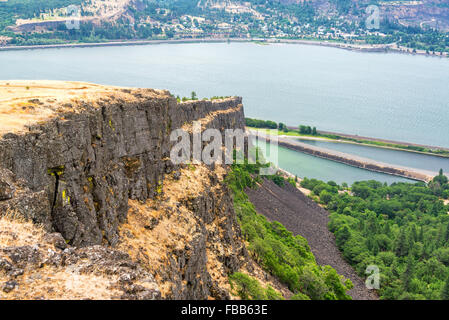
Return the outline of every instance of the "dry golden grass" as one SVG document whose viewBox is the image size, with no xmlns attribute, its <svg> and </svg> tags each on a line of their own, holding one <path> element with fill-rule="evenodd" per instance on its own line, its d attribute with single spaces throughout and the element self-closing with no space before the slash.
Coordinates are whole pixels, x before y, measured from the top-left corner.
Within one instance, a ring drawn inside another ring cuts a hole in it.
<svg viewBox="0 0 449 320">
<path fill-rule="evenodd" d="M 144 95 L 145 98 L 154 98 L 167 96 L 167 91 L 147 89 L 136 89 L 105 86 L 81 82 L 59 81 L 32 81 L 13 80 L 9 81 L 0 81 L 0 135 L 10 132 L 20 132 L 24 130 L 25 126 L 35 124 L 50 119 L 61 112 L 77 112 L 77 107 L 83 103 L 87 103 L 95 107 L 100 100 L 111 102 L 118 100 L 129 102 L 137 101 L 140 99 L 132 93 L 138 92 Z"/>
<path fill-rule="evenodd" d="M 198 224 L 193 212 L 181 205 L 178 213 L 173 214 L 172 210 L 177 207 L 177 203 L 182 197 L 199 196 L 207 182 L 207 169 L 202 166 L 193 166 L 182 170 L 181 180 L 165 179 L 163 189 L 165 201 L 155 200 L 150 200 L 143 204 L 133 200 L 129 201 L 130 208 L 127 222 L 120 226 L 120 232 L 122 240 L 118 248 L 126 252 L 135 260 L 140 262 L 142 266 L 151 272 L 155 277 L 163 297 L 167 296 L 171 291 L 173 284 L 162 279 L 164 268 L 170 263 L 167 254 L 175 250 L 182 250 L 192 239 L 192 234 Z M 157 219 L 158 223 L 152 230 L 148 230 L 148 223 L 153 218 Z"/>
<path fill-rule="evenodd" d="M 25 220 L 19 216 L 17 216 L 13 213 L 8 213 L 0 217 L 0 247 L 33 245 L 33 244 L 40 243 L 44 244 L 43 238 L 45 234 L 44 230 L 38 226 L 30 222 Z"/>
<path fill-rule="evenodd" d="M 179 211 L 174 211 L 179 201 L 203 195 L 206 186 L 210 188 L 209 169 L 201 164 L 183 169 L 180 180 L 169 178 L 164 181 L 163 195 L 158 199 L 143 204 L 136 201 L 129 201 L 130 207 L 127 222 L 120 226 L 120 231 L 122 240 L 117 249 L 128 253 L 133 260 L 139 262 L 141 266 L 155 276 L 163 298 L 168 296 L 172 293 L 174 281 L 167 281 L 167 267 L 170 263 L 171 253 L 184 250 L 186 245 L 191 242 L 198 226 L 198 217 L 184 206 L 179 206 Z M 115 285 L 118 280 L 118 276 L 103 273 L 99 270 L 92 270 L 88 273 L 79 273 L 83 261 L 71 265 L 62 267 L 46 264 L 41 267 L 33 266 L 24 269 L 24 274 L 16 278 L 18 286 L 10 293 L 0 292 L 0 299 L 114 299 L 121 296 Z M 37 247 L 44 257 L 57 250 L 52 243 L 47 242 L 45 230 L 10 213 L 0 218 L 0 258 L 10 259 L 2 252 L 2 248 L 28 246 Z M 232 248 L 219 241 L 209 241 L 206 250 L 207 259 L 206 268 L 211 277 L 220 287 L 230 293 L 232 298 L 239 299 L 232 295 L 227 273 L 219 257 L 233 254 Z M 265 273 L 259 266 L 248 259 L 240 271 L 258 279 L 265 288 L 269 284 L 287 296 L 290 292 L 273 278 Z M 217 215 L 213 221 L 206 225 L 207 230 L 221 238 L 223 237 L 221 226 L 226 222 L 226 217 Z M 6 272 L 0 272 L 0 288 L 8 281 L 12 279 Z M 218 165 L 214 172 L 221 181 L 227 170 Z M 159 222 L 149 229 L 151 219 L 155 219 Z M 212 188 L 212 192 L 223 192 Z"/>
<path fill-rule="evenodd" d="M 138 261 L 155 276 L 163 297 L 171 293 L 173 283 L 164 280 L 161 275 L 169 263 L 168 253 L 178 250 L 183 250 L 186 244 L 192 241 L 192 236 L 198 224 L 195 214 L 184 206 L 180 206 L 178 212 L 167 214 L 173 208 L 177 208 L 177 203 L 183 199 L 201 196 L 206 185 L 210 183 L 208 177 L 209 169 L 202 165 L 191 165 L 190 167 L 181 170 L 181 180 L 165 179 L 163 190 L 165 201 L 155 200 L 149 201 L 145 204 L 140 204 L 136 201 L 129 201 L 130 207 L 127 222 L 120 227 L 122 241 L 119 248 L 129 254 L 134 259 Z M 213 279 L 221 284 L 221 288 L 230 289 L 227 277 L 224 273 L 224 268 L 217 258 L 216 251 L 207 249 L 207 268 Z M 159 222 L 151 231 L 146 228 L 151 218 L 156 218 Z M 226 172 L 224 168 L 217 166 L 215 172 L 221 180 Z M 221 221 L 217 220 L 205 227 L 217 230 Z M 232 249 L 223 247 L 216 249 L 223 251 Z M 214 246 L 221 246 L 217 242 Z"/>
<path fill-rule="evenodd" d="M 33 300 L 37 299 L 56 300 L 106 300 L 117 299 L 120 295 L 119 291 L 110 286 L 119 279 L 117 278 L 112 279 L 109 275 L 101 276 L 93 274 L 79 274 L 76 270 L 64 269 L 60 270 L 50 267 L 45 267 L 37 272 L 33 272 L 25 274 L 18 287 L 8 294 L 4 298 L 11 300 Z"/>
<path fill-rule="evenodd" d="M 154 275 L 164 299 L 171 294 L 174 283 L 163 276 L 170 263 L 170 253 L 177 250 L 184 250 L 186 244 L 192 241 L 192 237 L 198 225 L 196 214 L 183 206 L 179 206 L 179 212 L 173 209 L 178 208 L 177 204 L 184 199 L 198 197 L 204 194 L 206 186 L 210 187 L 210 180 L 207 176 L 212 172 L 203 165 L 190 165 L 189 167 L 181 170 L 181 180 L 174 180 L 168 177 L 164 182 L 162 199 L 150 200 L 142 204 L 137 201 L 129 201 L 130 208 L 127 222 L 120 226 L 121 242 L 119 246 L 120 250 L 128 253 L 131 257 Z M 233 255 L 232 248 L 224 242 L 209 239 L 206 249 L 207 260 L 206 265 L 207 271 L 214 282 L 218 283 L 219 287 L 230 293 L 233 299 L 239 298 L 232 295 L 226 269 L 219 257 Z M 287 296 L 291 294 L 288 290 L 273 278 L 265 273 L 259 266 L 248 259 L 241 271 L 246 273 L 258 279 L 265 287 L 269 284 Z M 216 215 L 213 221 L 205 226 L 209 234 L 216 234 L 219 239 L 224 238 L 222 226 L 229 217 Z M 216 166 L 214 172 L 222 181 L 227 169 L 220 166 Z M 148 229 L 148 225 L 153 217 L 160 222 L 152 229 Z M 210 190 L 218 194 L 224 191 L 217 185 Z"/>
<path fill-rule="evenodd" d="M 76 266 L 58 267 L 48 265 L 38 266 L 30 264 L 24 269 L 24 273 L 16 278 L 9 276 L 6 272 L 0 271 L 0 299 L 15 300 L 48 299 L 110 299 L 119 296 L 119 292 L 110 286 L 117 281 L 117 276 L 111 275 L 102 275 L 94 272 L 86 274 L 79 273 Z M 47 257 L 56 250 L 54 245 L 45 240 L 45 231 L 32 223 L 22 220 L 12 215 L 0 217 L 0 257 L 0 258 L 11 261 L 1 250 L 5 248 L 12 247 L 31 246 L 38 249 L 40 256 Z M 8 293 L 1 291 L 4 283 L 11 280 L 15 280 L 18 284 L 12 291 Z"/>
</svg>

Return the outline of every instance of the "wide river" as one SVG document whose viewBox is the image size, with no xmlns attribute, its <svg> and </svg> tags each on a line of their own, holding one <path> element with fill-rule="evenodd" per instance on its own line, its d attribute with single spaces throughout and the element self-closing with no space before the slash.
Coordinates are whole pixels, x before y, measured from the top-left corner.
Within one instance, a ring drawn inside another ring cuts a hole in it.
<svg viewBox="0 0 449 320">
<path fill-rule="evenodd" d="M 0 52 L 0 79 L 44 79 L 84 81 L 114 85 L 168 89 L 174 94 L 188 97 L 193 90 L 201 97 L 234 95 L 243 96 L 246 116 L 283 122 L 289 125 L 307 124 L 320 129 L 409 142 L 449 147 L 449 59 L 409 55 L 353 52 L 326 47 L 286 44 L 260 45 L 249 43 L 202 43 L 196 44 L 171 44 L 136 46 L 51 49 Z M 313 171 L 304 170 L 302 176 L 314 176 Z M 348 174 L 336 169 L 343 181 Z M 323 169 L 317 159 L 315 171 Z M 374 178 L 379 176 L 369 173 Z"/>
</svg>

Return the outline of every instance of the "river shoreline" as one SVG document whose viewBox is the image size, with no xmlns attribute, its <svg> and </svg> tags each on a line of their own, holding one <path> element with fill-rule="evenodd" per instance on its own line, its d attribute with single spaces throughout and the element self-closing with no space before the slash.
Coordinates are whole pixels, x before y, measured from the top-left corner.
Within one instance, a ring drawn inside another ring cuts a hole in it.
<svg viewBox="0 0 449 320">
<path fill-rule="evenodd" d="M 327 40 L 312 40 L 290 39 L 274 39 L 252 38 L 183 38 L 185 39 L 159 40 L 135 40 L 115 41 L 91 43 L 70 43 L 62 44 L 40 45 L 18 46 L 0 46 L 0 51 L 13 51 L 26 50 L 45 49 L 68 48 L 108 47 L 113 46 L 151 45 L 162 44 L 204 43 L 228 43 L 232 42 L 249 43 L 262 43 L 273 44 L 277 43 L 310 45 L 328 47 L 360 52 L 383 53 L 398 53 L 416 55 L 422 55 L 432 57 L 446 58 L 449 57 L 449 52 L 442 55 L 429 54 L 422 50 L 416 50 L 416 52 L 409 52 L 413 49 L 402 47 L 398 48 L 390 44 L 375 45 L 369 44 L 352 44 L 340 42 L 335 42 Z"/>
<path fill-rule="evenodd" d="M 322 141 L 359 145 L 376 148 L 387 149 L 399 151 L 415 153 L 439 157 L 442 158 L 449 158 L 449 155 L 430 152 L 415 150 L 405 148 L 408 146 L 421 147 L 427 149 L 436 150 L 440 150 L 449 152 L 449 148 L 419 144 L 376 138 L 354 135 L 334 132 L 326 131 L 316 131 L 322 135 L 330 135 L 339 136 L 344 138 L 361 140 L 391 144 L 403 146 L 404 148 L 390 146 L 386 145 L 372 144 L 367 143 L 341 139 L 336 138 L 334 139 L 323 136 L 294 135 L 287 135 L 277 134 L 278 137 L 309 140 Z M 265 130 L 271 130 L 272 129 L 255 128 L 249 127 L 250 130 L 271 134 Z M 293 130 L 297 130 L 297 127 L 288 126 L 288 129 Z"/>
<path fill-rule="evenodd" d="M 350 134 L 341 133 L 326 131 L 317 131 L 321 134 L 326 135 L 333 135 L 340 136 L 345 138 L 378 142 L 390 144 L 394 144 L 404 146 L 423 147 L 421 148 L 449 151 L 449 148 L 438 146 L 434 146 L 407 142 L 391 140 L 386 139 L 369 137 Z M 399 150 L 404 151 L 414 152 L 437 156 L 444 157 L 449 157 L 444 155 L 439 154 L 420 151 L 408 149 L 409 150 L 387 146 L 383 146 L 367 144 L 352 141 L 338 140 L 343 142 L 344 141 L 349 143 L 353 143 L 371 146 L 376 147 L 381 147 Z"/>
<path fill-rule="evenodd" d="M 310 155 L 329 160 L 342 163 L 351 166 L 367 170 L 401 177 L 411 179 L 417 181 L 430 182 L 437 173 L 419 169 L 396 166 L 365 158 L 352 155 L 320 147 L 311 146 L 294 140 L 290 138 L 283 138 L 277 137 L 277 144 L 292 150 L 305 153 Z M 258 137 L 270 142 L 272 138 L 272 136 L 259 133 Z"/>
</svg>

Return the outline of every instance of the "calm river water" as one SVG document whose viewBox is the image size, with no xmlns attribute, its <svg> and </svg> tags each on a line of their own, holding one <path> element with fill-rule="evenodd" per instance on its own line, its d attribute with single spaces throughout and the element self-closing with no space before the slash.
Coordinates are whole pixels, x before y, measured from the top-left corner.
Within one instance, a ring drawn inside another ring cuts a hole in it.
<svg viewBox="0 0 449 320">
<path fill-rule="evenodd" d="M 249 43 L 204 43 L 200 44 L 164 44 L 160 45 L 53 49 L 0 52 L 0 79 L 45 79 L 86 81 L 104 84 L 169 89 L 172 93 L 187 97 L 193 90 L 201 97 L 237 95 L 243 96 L 246 116 L 283 122 L 289 125 L 307 124 L 325 130 L 418 143 L 449 147 L 449 59 L 395 54 L 361 53 L 325 47 L 287 44 L 261 45 Z M 368 175 L 372 177 L 379 176 L 362 170 L 340 165 L 329 164 L 329 161 L 313 158 L 313 165 L 297 164 L 302 176 L 317 177 L 321 175 L 324 180 L 330 180 L 329 172 L 333 172 L 334 179 L 339 181 L 362 180 Z M 386 175 L 385 180 L 396 179 Z M 326 166 L 333 167 L 327 171 Z"/>
</svg>

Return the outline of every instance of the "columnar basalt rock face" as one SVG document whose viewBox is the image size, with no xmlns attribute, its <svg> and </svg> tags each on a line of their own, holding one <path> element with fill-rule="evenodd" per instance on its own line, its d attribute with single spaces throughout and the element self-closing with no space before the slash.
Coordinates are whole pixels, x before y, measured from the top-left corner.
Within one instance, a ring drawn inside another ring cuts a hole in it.
<svg viewBox="0 0 449 320">
<path fill-rule="evenodd" d="M 155 199 L 140 203 L 131 199 L 127 222 L 119 227 L 121 238 L 118 248 L 123 252 L 130 252 L 134 261 L 143 266 L 152 274 L 154 274 L 164 299 L 206 299 L 210 297 L 217 299 L 227 299 L 231 298 L 228 275 L 241 269 L 244 264 L 247 269 L 251 268 L 252 264 L 242 238 L 241 232 L 234 213 L 233 202 L 228 189 L 223 180 L 227 170 L 217 166 L 214 171 L 203 165 L 198 165 L 179 169 L 180 177 L 175 173 L 168 175 L 164 181 L 163 193 Z"/>
<path fill-rule="evenodd" d="M 240 97 L 214 101 L 193 101 L 179 104 L 168 92 L 139 89 L 116 89 L 92 101 L 87 99 L 69 100 L 48 120 L 32 124 L 25 131 L 5 133 L 0 140 L 0 213 L 12 210 L 44 226 L 49 230 L 60 232 L 71 245 L 82 246 L 106 243 L 114 245 L 118 242 L 118 226 L 126 220 L 129 199 L 143 201 L 156 197 L 166 174 L 176 169 L 169 159 L 171 146 L 170 137 L 171 131 L 193 121 L 218 113 L 210 124 L 218 129 L 233 128 L 244 128 L 244 117 Z M 219 113 L 220 109 L 231 111 Z"/>
</svg>

